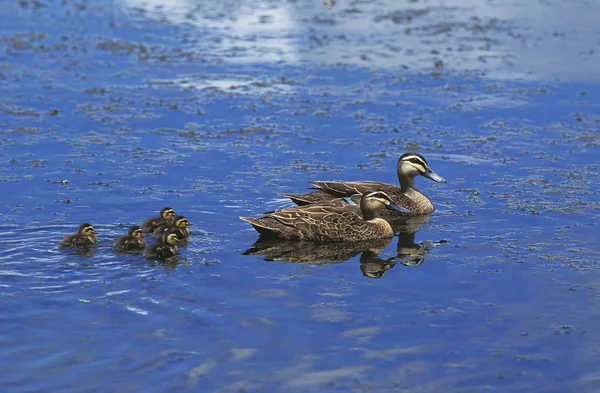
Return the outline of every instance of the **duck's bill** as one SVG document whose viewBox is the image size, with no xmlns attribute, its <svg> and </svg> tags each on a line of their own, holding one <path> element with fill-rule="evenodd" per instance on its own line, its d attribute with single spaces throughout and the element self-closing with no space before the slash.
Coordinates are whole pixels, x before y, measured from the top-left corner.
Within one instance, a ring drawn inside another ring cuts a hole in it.
<svg viewBox="0 0 600 393">
<path fill-rule="evenodd" d="M 407 209 L 401 206 L 400 206 L 392 201 L 391 200 L 389 205 L 386 205 L 386 208 L 397 211 L 403 213 L 408 214 L 412 213 Z"/>
<path fill-rule="evenodd" d="M 427 167 L 424 173 L 421 175 L 432 180 L 439 183 L 446 183 L 447 181 L 442 177 L 437 174 L 428 167 Z"/>
</svg>

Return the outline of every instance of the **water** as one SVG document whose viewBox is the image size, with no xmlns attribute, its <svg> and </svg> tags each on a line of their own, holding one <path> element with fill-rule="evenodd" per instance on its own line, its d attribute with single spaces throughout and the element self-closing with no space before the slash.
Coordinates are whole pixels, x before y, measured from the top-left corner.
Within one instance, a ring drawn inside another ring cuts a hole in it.
<svg viewBox="0 0 600 393">
<path fill-rule="evenodd" d="M 597 4 L 590 2 L 454 2 L 338 1 L 329 9 L 320 1 L 180 1 L 161 6 L 148 1 L 78 2 L 43 1 L 1 2 L 0 77 L 0 258 L 1 328 L 0 387 L 9 392 L 205 391 L 378 392 L 406 391 L 497 392 L 594 392 L 599 389 L 598 286 L 599 153 Z M 257 238 L 255 230 L 237 218 L 288 205 L 276 193 L 304 191 L 309 180 L 339 179 L 396 182 L 395 164 L 400 153 L 419 150 L 448 184 L 435 184 L 422 177 L 416 181 L 438 207 L 433 215 L 382 247 L 379 255 L 350 250 L 328 256 L 314 246 L 311 264 L 304 247 L 288 246 L 287 257 L 247 255 Z M 156 214 L 162 206 L 171 206 L 194 224 L 192 237 L 175 264 L 162 264 L 112 251 L 112 241 L 130 226 Z M 59 249 L 57 243 L 82 222 L 91 222 L 100 234 L 99 244 L 88 254 Z"/>
</svg>

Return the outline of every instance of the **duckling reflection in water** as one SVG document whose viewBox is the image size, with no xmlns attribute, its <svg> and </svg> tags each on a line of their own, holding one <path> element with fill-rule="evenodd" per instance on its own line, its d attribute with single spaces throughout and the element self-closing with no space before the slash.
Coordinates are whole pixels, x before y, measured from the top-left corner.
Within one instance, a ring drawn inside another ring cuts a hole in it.
<svg viewBox="0 0 600 393">
<path fill-rule="evenodd" d="M 388 222 L 378 217 L 380 211 L 384 209 L 391 209 L 408 214 L 408 210 L 397 205 L 384 191 L 370 191 L 361 196 L 359 211 L 355 205 L 345 204 L 340 206 L 322 205 L 309 205 L 283 209 L 270 213 L 266 213 L 260 218 L 241 217 L 239 218 L 250 223 L 259 233 L 261 237 L 287 239 L 302 239 L 318 241 L 342 241 L 347 242 L 368 240 L 382 238 L 390 238 L 394 235 L 394 231 Z"/>
<path fill-rule="evenodd" d="M 141 226 L 142 231 L 152 233 L 161 225 L 169 225 L 173 223 L 173 220 L 176 215 L 174 210 L 169 207 L 165 207 L 160 210 L 160 216 L 152 218 L 145 220 Z"/>
<path fill-rule="evenodd" d="M 139 226 L 133 226 L 128 229 L 128 234 L 123 236 L 118 237 L 115 239 L 114 246 L 118 251 L 122 251 L 139 250 L 144 249 L 146 245 L 145 239 L 141 229 Z"/>
<path fill-rule="evenodd" d="M 82 223 L 84 224 L 79 225 L 77 232 L 74 234 L 67 235 L 60 244 L 60 247 L 85 247 L 93 245 L 97 243 L 97 234 L 92 225 L 87 223 Z"/>
<path fill-rule="evenodd" d="M 162 239 L 160 239 L 158 243 L 151 246 L 147 249 L 145 256 L 150 259 L 167 259 L 176 256 L 178 253 L 178 249 L 177 244 L 179 240 L 178 236 L 174 233 L 168 232 L 164 232 Z"/>
<path fill-rule="evenodd" d="M 399 159 L 397 165 L 397 171 L 400 187 L 385 183 L 370 181 L 355 181 L 351 182 L 337 181 L 313 181 L 309 183 L 319 191 L 303 194 L 292 194 L 282 193 L 281 195 L 289 198 L 295 203 L 301 206 L 309 204 L 327 204 L 336 198 L 351 197 L 355 194 L 363 194 L 370 190 L 380 190 L 388 194 L 396 204 L 409 210 L 411 216 L 430 214 L 436 209 L 428 197 L 416 188 L 414 178 L 419 175 L 440 183 L 446 183 L 446 180 L 434 172 L 420 153 L 404 153 Z M 385 218 L 397 216 L 397 212 L 386 210 L 380 215 Z"/>
<path fill-rule="evenodd" d="M 153 236 L 160 239 L 165 232 L 171 232 L 176 234 L 180 240 L 186 239 L 191 233 L 188 227 L 192 225 L 185 216 L 175 216 L 173 223 L 162 223 L 157 227 L 153 233 Z"/>
</svg>

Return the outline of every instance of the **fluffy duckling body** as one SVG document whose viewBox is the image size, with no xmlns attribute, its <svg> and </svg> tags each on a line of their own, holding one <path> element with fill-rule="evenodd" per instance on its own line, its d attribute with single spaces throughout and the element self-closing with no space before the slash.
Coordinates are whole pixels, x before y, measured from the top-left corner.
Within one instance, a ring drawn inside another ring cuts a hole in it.
<svg viewBox="0 0 600 393">
<path fill-rule="evenodd" d="M 141 226 L 142 231 L 152 233 L 161 225 L 168 225 L 173 223 L 173 220 L 176 215 L 175 211 L 169 207 L 165 207 L 160 210 L 160 216 L 152 218 L 145 220 Z"/>
<path fill-rule="evenodd" d="M 78 228 L 77 233 L 69 235 L 64 238 L 60 244 L 61 247 L 81 247 L 90 246 L 96 244 L 97 240 L 97 235 L 92 225 L 87 223 L 82 223 Z"/>
<path fill-rule="evenodd" d="M 164 233 L 169 231 L 176 234 L 180 240 L 186 239 L 190 234 L 191 232 L 188 227 L 192 225 L 185 216 L 175 216 L 173 224 L 166 224 L 166 223 L 159 225 L 153 233 L 154 237 L 161 239 Z"/>
<path fill-rule="evenodd" d="M 179 240 L 176 234 L 171 232 L 165 232 L 161 240 L 157 244 L 153 245 L 147 249 L 146 257 L 152 259 L 167 259 L 176 256 L 178 253 L 178 248 L 176 244 Z"/>
<path fill-rule="evenodd" d="M 122 236 L 115 239 L 114 245 L 117 250 L 121 251 L 140 250 L 146 247 L 146 242 L 140 226 L 131 226 L 128 231 L 128 235 Z"/>
</svg>

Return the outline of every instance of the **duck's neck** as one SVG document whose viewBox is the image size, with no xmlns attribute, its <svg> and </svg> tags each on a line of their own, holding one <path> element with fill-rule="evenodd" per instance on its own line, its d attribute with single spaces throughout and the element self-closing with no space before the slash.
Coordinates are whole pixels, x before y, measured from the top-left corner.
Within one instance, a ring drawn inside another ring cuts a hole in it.
<svg viewBox="0 0 600 393">
<path fill-rule="evenodd" d="M 417 190 L 416 185 L 415 187 L 414 177 L 409 177 L 403 176 L 399 173 L 398 177 L 402 192 L 405 192 L 411 189 Z"/>
<path fill-rule="evenodd" d="M 372 210 L 373 209 L 360 209 L 362 210 L 363 218 L 366 221 L 371 221 L 377 218 L 377 212 Z"/>
</svg>

